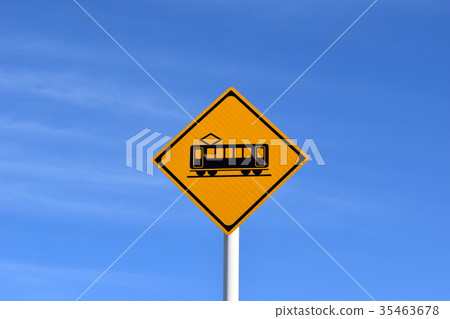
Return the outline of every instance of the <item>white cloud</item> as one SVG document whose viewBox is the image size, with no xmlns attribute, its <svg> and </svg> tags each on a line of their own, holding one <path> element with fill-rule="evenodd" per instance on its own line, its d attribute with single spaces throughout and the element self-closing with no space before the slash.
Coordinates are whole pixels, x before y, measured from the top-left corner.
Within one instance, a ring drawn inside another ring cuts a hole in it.
<svg viewBox="0 0 450 319">
<path fill-rule="evenodd" d="M 5 300 L 23 299 L 30 300 L 74 300 L 103 272 L 103 268 L 95 269 L 78 268 L 32 263 L 17 262 L 5 260 L 0 260 L 0 282 L 5 283 L 5 285 L 0 286 L 0 299 Z M 121 288 L 134 288 L 145 282 L 152 282 L 153 285 L 162 285 L 170 279 L 157 275 L 149 275 L 119 271 L 112 268 L 99 284 L 111 287 L 120 291 Z M 87 294 L 86 299 L 90 299 Z M 19 289 L 21 292 L 16 294 Z M 8 287 L 8 290 L 2 287 Z"/>
<path fill-rule="evenodd" d="M 138 112 L 144 114 L 150 113 L 155 115 L 176 118 L 184 118 L 186 115 L 179 111 L 176 105 L 171 108 L 155 106 L 156 100 L 150 96 L 137 92 L 134 88 L 123 85 L 123 83 L 115 83 L 108 79 L 78 74 L 74 72 L 55 72 L 39 70 L 29 70 L 16 69 L 12 70 L 0 70 L 0 90 L 4 90 L 8 93 L 31 94 L 37 96 L 65 102 L 66 103 L 60 106 L 73 107 L 73 105 L 94 108 L 107 108 L 109 112 L 117 111 Z M 169 100 L 165 103 L 174 103 Z"/>
<path fill-rule="evenodd" d="M 61 136 L 68 137 L 66 136 L 74 137 L 78 137 L 83 138 L 92 137 L 92 135 L 87 133 L 75 130 L 63 128 L 59 128 L 52 126 L 42 124 L 42 123 L 26 121 L 18 120 L 4 120 L 0 119 L 0 130 L 8 130 L 27 133 L 28 134 L 44 134 Z"/>
</svg>

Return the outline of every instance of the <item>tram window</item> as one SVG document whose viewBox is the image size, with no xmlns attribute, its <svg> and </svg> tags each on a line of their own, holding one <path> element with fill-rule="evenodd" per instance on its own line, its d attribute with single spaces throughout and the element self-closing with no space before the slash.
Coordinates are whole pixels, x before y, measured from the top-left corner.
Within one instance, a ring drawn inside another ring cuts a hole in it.
<svg viewBox="0 0 450 319">
<path fill-rule="evenodd" d="M 229 147 L 225 149 L 225 157 L 228 158 L 233 158 L 234 156 L 234 149 L 233 147 Z"/>
<path fill-rule="evenodd" d="M 216 158 L 218 159 L 222 159 L 224 156 L 224 149 L 222 147 L 218 147 L 216 150 Z"/>
<path fill-rule="evenodd" d="M 243 157 L 246 158 L 250 158 L 251 156 L 251 148 L 247 147 L 243 148 Z"/>
<path fill-rule="evenodd" d="M 206 151 L 206 157 L 210 159 L 213 158 L 215 158 L 215 149 L 213 148 L 207 148 Z"/>
<path fill-rule="evenodd" d="M 196 148 L 198 149 L 195 149 L 195 159 L 201 159 L 202 155 L 202 150 L 200 148 Z"/>
<path fill-rule="evenodd" d="M 235 157 L 238 158 L 242 158 L 243 156 L 243 148 L 241 147 L 238 148 L 238 146 L 235 150 L 235 154 L 236 152 Z"/>
<path fill-rule="evenodd" d="M 258 147 L 257 150 L 257 158 L 263 158 L 264 156 L 264 148 L 262 147 Z"/>
</svg>

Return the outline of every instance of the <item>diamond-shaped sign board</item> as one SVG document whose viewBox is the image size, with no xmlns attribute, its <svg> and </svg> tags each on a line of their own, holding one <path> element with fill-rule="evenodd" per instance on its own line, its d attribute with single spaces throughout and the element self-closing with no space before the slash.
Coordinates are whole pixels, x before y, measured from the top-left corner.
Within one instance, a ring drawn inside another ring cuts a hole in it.
<svg viewBox="0 0 450 319">
<path fill-rule="evenodd" d="M 227 234 L 231 233 L 249 217 L 255 210 L 308 160 L 308 156 L 242 96 L 235 89 L 231 88 L 226 91 L 175 137 L 153 158 L 155 164 L 218 226 Z"/>
</svg>

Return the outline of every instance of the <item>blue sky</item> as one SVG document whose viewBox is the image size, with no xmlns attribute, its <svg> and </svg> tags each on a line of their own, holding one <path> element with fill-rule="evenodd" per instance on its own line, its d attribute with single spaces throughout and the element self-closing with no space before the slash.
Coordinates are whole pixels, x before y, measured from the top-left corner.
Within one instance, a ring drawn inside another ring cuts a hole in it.
<svg viewBox="0 0 450 319">
<path fill-rule="evenodd" d="M 152 177 L 125 166 L 125 141 L 145 127 L 173 137 L 191 121 L 71 0 L 62 1 L 10 1 L 0 4 L 0 210 L 0 300 L 75 300 L 181 193 L 160 171 Z M 313 138 L 327 164 L 321 167 L 310 161 L 273 196 L 310 232 L 376 300 L 448 300 L 450 279 L 449 186 L 449 65 L 450 5 L 446 0 L 380 0 L 266 115 L 292 139 Z M 372 2 L 363 0 L 237 1 L 79 1 L 194 117 L 231 85 L 262 111 L 284 91 Z M 82 300 L 222 300 L 222 232 L 185 196 L 86 294 Z M 241 226 L 241 300 L 369 300 L 368 296 L 274 203 L 269 200 Z"/>
</svg>

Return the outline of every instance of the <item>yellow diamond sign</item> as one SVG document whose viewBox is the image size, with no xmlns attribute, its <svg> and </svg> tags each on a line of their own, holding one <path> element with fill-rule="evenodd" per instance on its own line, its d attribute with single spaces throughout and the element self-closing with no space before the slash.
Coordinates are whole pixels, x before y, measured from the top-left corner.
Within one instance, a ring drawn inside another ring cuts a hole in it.
<svg viewBox="0 0 450 319">
<path fill-rule="evenodd" d="M 227 234 L 231 233 L 251 215 L 257 208 L 308 160 L 308 156 L 288 138 L 240 94 L 235 89 L 230 88 L 208 107 L 191 123 L 169 142 L 153 159 L 156 165 L 218 226 Z"/>
</svg>

